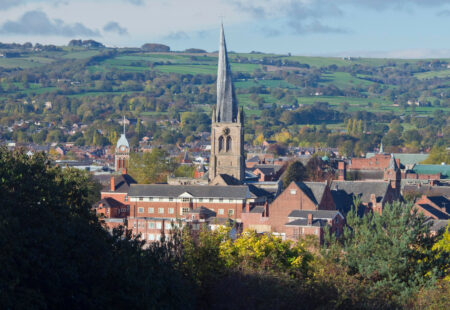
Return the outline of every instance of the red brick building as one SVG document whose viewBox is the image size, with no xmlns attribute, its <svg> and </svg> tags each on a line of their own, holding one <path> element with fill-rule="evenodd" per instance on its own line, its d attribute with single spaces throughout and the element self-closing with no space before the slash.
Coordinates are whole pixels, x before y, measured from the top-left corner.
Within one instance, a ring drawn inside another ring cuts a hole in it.
<svg viewBox="0 0 450 310">
<path fill-rule="evenodd" d="M 338 237 L 343 234 L 343 230 L 345 223 L 344 216 L 339 211 L 317 210 L 313 211 L 301 210 L 293 210 L 288 217 L 288 221 L 285 225 L 285 238 L 289 240 L 297 240 L 302 237 L 308 235 L 316 235 L 320 243 L 322 243 L 324 239 L 324 230 L 326 226 L 329 226 L 330 232 Z"/>
<path fill-rule="evenodd" d="M 315 228 L 311 227 L 307 227 L 302 230 L 305 235 L 310 234 L 315 234 L 317 228 L 319 240 L 321 240 L 322 232 L 325 225 L 334 225 L 333 221 L 339 212 L 336 212 L 336 207 L 329 186 L 326 182 L 292 182 L 271 204 L 259 205 L 245 211 L 242 215 L 242 220 L 244 228 L 253 229 L 260 233 L 265 232 L 271 232 L 284 238 L 289 239 L 294 239 L 300 235 L 295 232 L 298 227 L 293 224 L 287 225 L 289 223 L 303 218 L 293 218 L 299 215 L 298 211 L 307 212 L 300 215 L 313 214 L 319 222 L 314 222 Z M 326 210 L 334 213 L 330 220 L 323 218 L 325 213 L 315 213 L 322 210 Z M 333 226 L 332 232 L 342 232 L 342 227 Z M 340 216 L 343 221 L 343 215 Z M 294 217 L 290 218 L 291 214 Z M 308 226 L 308 221 L 305 225 Z"/>
</svg>

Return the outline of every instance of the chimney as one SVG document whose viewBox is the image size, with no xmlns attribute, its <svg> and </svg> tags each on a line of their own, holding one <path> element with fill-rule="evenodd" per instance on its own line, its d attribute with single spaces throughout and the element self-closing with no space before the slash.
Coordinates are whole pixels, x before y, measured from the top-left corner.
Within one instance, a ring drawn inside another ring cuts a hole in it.
<svg viewBox="0 0 450 310">
<path fill-rule="evenodd" d="M 308 220 L 308 225 L 311 226 L 313 222 L 313 214 L 309 213 L 308 215 L 307 222 Z"/>
<path fill-rule="evenodd" d="M 339 163 L 338 161 L 338 169 L 339 173 L 338 180 L 341 181 L 345 181 L 346 173 L 346 163 L 344 161 L 340 161 Z"/>
<path fill-rule="evenodd" d="M 121 172 L 123 176 L 124 175 L 127 174 L 127 168 L 122 168 Z"/>
<path fill-rule="evenodd" d="M 376 195 L 372 193 L 370 196 L 370 200 L 373 204 L 375 207 L 376 201 Z"/>
<path fill-rule="evenodd" d="M 247 202 L 245 206 L 246 213 L 249 213 L 250 211 L 250 204 Z"/>
<path fill-rule="evenodd" d="M 421 195 L 421 199 L 427 199 L 427 195 L 423 194 Z"/>
<path fill-rule="evenodd" d="M 110 191 L 113 192 L 115 191 L 115 179 L 114 175 L 111 175 L 110 180 Z"/>
</svg>

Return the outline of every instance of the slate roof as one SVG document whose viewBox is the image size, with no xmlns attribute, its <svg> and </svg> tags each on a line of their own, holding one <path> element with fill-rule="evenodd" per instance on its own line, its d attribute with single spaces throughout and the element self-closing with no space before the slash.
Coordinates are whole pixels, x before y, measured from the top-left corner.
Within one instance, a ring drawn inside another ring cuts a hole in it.
<svg viewBox="0 0 450 310">
<path fill-rule="evenodd" d="M 402 153 L 394 153 L 394 158 L 399 159 L 401 164 L 406 165 L 410 165 L 417 164 L 427 159 L 429 155 L 430 154 L 412 153 L 406 153 L 408 154 Z M 367 153 L 365 158 L 370 158 L 375 156 L 375 153 Z"/>
<path fill-rule="evenodd" d="M 132 184 L 128 192 L 128 195 L 134 197 L 177 197 L 186 192 L 194 197 L 203 198 L 207 197 L 212 198 L 230 198 L 234 199 L 255 198 L 258 197 L 251 193 L 248 186 L 218 186 L 196 185 L 178 185 L 156 184 Z"/>
<path fill-rule="evenodd" d="M 395 170 L 396 171 L 398 169 L 396 161 L 393 154 L 391 154 L 391 156 L 389 164 L 389 169 Z"/>
<path fill-rule="evenodd" d="M 327 225 L 327 220 L 319 219 L 314 219 L 313 217 L 312 225 L 308 225 L 308 219 L 297 219 L 293 221 L 286 223 L 285 226 L 308 226 L 323 227 Z"/>
<path fill-rule="evenodd" d="M 332 219 L 338 214 L 340 214 L 340 212 L 336 210 L 293 210 L 288 216 L 288 218 L 307 218 L 308 214 L 312 214 L 313 218 L 322 219 Z"/>
<path fill-rule="evenodd" d="M 448 219 L 449 217 L 447 214 L 436 208 L 428 204 L 419 204 L 419 206 L 433 215 L 437 218 L 440 219 Z"/>
<path fill-rule="evenodd" d="M 370 202 L 370 195 L 375 194 L 377 202 L 381 202 L 385 196 L 387 192 L 389 186 L 389 182 L 365 181 L 334 181 L 331 185 L 331 193 L 337 209 L 343 214 L 345 215 L 349 212 L 351 207 L 353 204 L 353 197 L 358 195 L 361 199 L 361 202 L 366 203 Z M 363 213 L 362 207 L 358 212 L 359 215 Z"/>
<path fill-rule="evenodd" d="M 389 186 L 389 182 L 373 181 L 372 182 L 368 181 L 334 181 L 331 185 L 331 191 L 343 191 L 349 194 L 353 194 L 361 196 L 361 200 L 365 203 L 370 202 L 370 195 L 374 193 L 377 199 L 377 202 L 381 201 L 384 197 L 387 191 Z"/>
<path fill-rule="evenodd" d="M 126 193 L 128 192 L 131 185 L 131 184 L 135 184 L 137 183 L 130 175 L 126 174 L 122 174 L 114 178 L 115 182 L 115 192 L 120 193 Z M 107 186 L 101 191 L 106 192 L 111 192 L 110 190 L 110 186 Z"/>
<path fill-rule="evenodd" d="M 440 208 L 445 208 L 446 212 L 450 214 L 450 200 L 443 196 L 427 196 L 428 199 Z"/>
<path fill-rule="evenodd" d="M 321 202 L 327 185 L 324 181 L 324 183 L 320 182 L 296 182 L 296 184 L 311 200 L 311 201 L 317 205 Z"/>
<path fill-rule="evenodd" d="M 450 197 L 450 186 L 425 186 L 417 187 L 417 185 L 405 185 L 403 191 L 406 192 L 412 192 L 420 194 L 423 194 L 431 196 L 440 196 L 438 195 Z"/>
<path fill-rule="evenodd" d="M 120 207 L 124 206 L 122 203 L 110 197 L 106 197 L 97 202 L 94 206 L 96 209 L 101 204 L 105 205 L 105 207 L 109 208 Z"/>
</svg>

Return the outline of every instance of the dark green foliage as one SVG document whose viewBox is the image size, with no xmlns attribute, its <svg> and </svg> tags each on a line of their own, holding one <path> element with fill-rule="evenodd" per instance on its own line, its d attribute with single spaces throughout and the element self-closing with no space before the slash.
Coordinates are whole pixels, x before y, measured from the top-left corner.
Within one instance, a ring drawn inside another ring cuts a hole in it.
<svg viewBox="0 0 450 310">
<path fill-rule="evenodd" d="M 285 188 L 292 182 L 296 182 L 305 180 L 307 176 L 307 172 L 306 169 L 303 164 L 299 161 L 295 161 L 290 164 L 285 172 L 282 177 L 283 187 Z"/>
<path fill-rule="evenodd" d="M 425 224 L 425 217 L 412 209 L 411 205 L 404 205 L 400 203 L 386 204 L 381 215 L 374 213 L 368 213 L 361 217 L 357 215 L 354 208 L 347 215 L 347 224 L 351 227 L 346 229 L 341 243 L 333 243 L 338 248 L 338 252 L 330 251 L 329 256 L 342 251 L 343 255 L 337 255 L 340 264 L 348 268 L 350 274 L 357 276 L 369 284 L 368 289 L 374 292 L 383 292 L 386 298 L 399 302 L 404 303 L 423 287 L 432 284 L 437 277 L 442 277 L 439 266 L 436 265 L 437 261 L 433 261 L 434 253 L 431 249 L 436 239 L 429 234 L 429 226 Z"/>
<path fill-rule="evenodd" d="M 157 244 L 149 250 L 142 249 L 142 243 L 120 230 L 116 231 L 111 235 L 105 231 L 91 211 L 91 202 L 88 197 L 91 190 L 86 174 L 75 171 L 49 167 L 45 155 L 37 154 L 30 158 L 22 152 L 11 153 L 4 149 L 0 149 L 0 190 L 2 194 L 2 202 L 0 210 L 0 261 L 2 267 L 0 273 L 0 303 L 4 309 L 84 309 L 129 308 L 133 309 L 190 308 L 189 287 L 185 286 L 179 273 L 175 273 L 172 260 L 163 246 Z"/>
</svg>

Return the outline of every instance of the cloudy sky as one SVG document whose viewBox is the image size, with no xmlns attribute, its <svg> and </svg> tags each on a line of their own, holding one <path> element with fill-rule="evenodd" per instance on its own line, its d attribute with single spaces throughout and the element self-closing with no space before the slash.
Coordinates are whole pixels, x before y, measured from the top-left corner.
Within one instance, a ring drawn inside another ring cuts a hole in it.
<svg viewBox="0 0 450 310">
<path fill-rule="evenodd" d="M 229 50 L 242 52 L 257 51 L 283 53 L 289 52 L 295 55 L 316 55 L 390 57 L 450 57 L 450 0 L 0 0 L 0 42 L 37 42 L 49 44 L 67 44 L 71 38 L 92 38 L 110 46 L 140 46 L 144 43 L 155 42 L 169 44 L 174 51 L 194 47 L 212 51 L 217 49 L 220 22 L 223 18 Z"/>
</svg>

